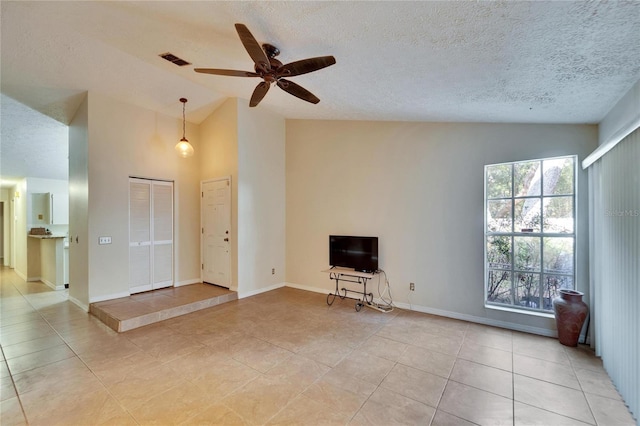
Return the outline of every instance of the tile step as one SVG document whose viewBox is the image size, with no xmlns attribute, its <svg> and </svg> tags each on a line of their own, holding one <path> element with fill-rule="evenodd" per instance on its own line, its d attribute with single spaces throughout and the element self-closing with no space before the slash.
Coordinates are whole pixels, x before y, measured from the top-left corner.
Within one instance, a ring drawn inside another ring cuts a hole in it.
<svg viewBox="0 0 640 426">
<path fill-rule="evenodd" d="M 206 284 L 193 284 L 187 286 L 168 288 L 137 294 L 128 297 L 98 302 L 90 304 L 90 313 L 99 319 L 113 330 L 119 332 L 124 332 L 172 318 L 208 308 L 237 299 L 237 293 L 217 286 Z"/>
</svg>

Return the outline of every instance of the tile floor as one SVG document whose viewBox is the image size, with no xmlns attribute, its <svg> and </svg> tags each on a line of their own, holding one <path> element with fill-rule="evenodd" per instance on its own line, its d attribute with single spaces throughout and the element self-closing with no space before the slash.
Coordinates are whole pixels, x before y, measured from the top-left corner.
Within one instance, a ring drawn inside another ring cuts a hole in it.
<svg viewBox="0 0 640 426">
<path fill-rule="evenodd" d="M 9 269 L 2 269 L 1 294 L 0 424 L 4 425 L 183 424 L 285 424 L 324 425 L 339 424 L 474 425 L 631 425 L 635 423 L 597 358 L 586 348 L 565 348 L 552 339 L 400 310 L 387 314 L 367 309 L 355 313 L 352 300 L 337 301 L 328 308 L 324 295 L 285 288 L 206 309 L 119 334 L 68 301 L 66 293 L 50 291 L 43 283 L 24 283 Z"/>
</svg>

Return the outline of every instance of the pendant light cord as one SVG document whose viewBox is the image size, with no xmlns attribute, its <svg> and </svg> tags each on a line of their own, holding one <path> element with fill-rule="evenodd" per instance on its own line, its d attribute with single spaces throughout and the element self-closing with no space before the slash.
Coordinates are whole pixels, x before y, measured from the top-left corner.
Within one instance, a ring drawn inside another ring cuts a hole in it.
<svg viewBox="0 0 640 426">
<path fill-rule="evenodd" d="M 181 98 L 179 99 L 183 104 L 183 109 L 182 113 L 183 119 L 183 136 L 181 140 L 176 144 L 175 149 L 181 157 L 186 158 L 191 156 L 194 154 L 194 150 L 186 137 L 186 106 L 187 98 Z"/>
<path fill-rule="evenodd" d="M 183 140 L 186 140 L 186 125 L 185 110 L 187 99 L 185 98 L 181 98 L 180 100 L 183 104 Z"/>
</svg>

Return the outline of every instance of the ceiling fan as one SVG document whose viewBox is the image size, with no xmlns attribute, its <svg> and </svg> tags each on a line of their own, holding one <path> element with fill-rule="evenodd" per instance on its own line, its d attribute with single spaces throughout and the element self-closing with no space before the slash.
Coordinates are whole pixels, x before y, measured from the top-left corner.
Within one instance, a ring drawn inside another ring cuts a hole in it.
<svg viewBox="0 0 640 426">
<path fill-rule="evenodd" d="M 279 48 L 267 43 L 260 45 L 245 25 L 238 23 L 234 25 L 241 41 L 254 63 L 254 72 L 222 69 L 202 68 L 195 68 L 195 72 L 219 75 L 241 77 L 259 77 L 263 79 L 254 90 L 250 100 L 250 107 L 256 107 L 267 93 L 272 83 L 276 82 L 276 85 L 286 92 L 310 103 L 316 104 L 321 100 L 299 85 L 284 78 L 309 73 L 332 65 L 336 63 L 334 56 L 315 57 L 289 63 L 284 65 L 278 60 L 274 58 L 280 54 Z"/>
</svg>

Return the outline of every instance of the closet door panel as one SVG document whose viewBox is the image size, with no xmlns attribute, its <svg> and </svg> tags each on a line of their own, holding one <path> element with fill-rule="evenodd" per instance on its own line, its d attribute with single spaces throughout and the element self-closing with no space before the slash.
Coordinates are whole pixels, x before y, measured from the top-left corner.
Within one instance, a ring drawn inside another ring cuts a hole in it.
<svg viewBox="0 0 640 426">
<path fill-rule="evenodd" d="M 130 184 L 130 242 L 150 242 L 151 238 L 150 228 L 151 220 L 150 210 L 151 208 L 151 187 L 150 183 L 132 181 Z"/>
<path fill-rule="evenodd" d="M 152 289 L 151 276 L 151 245 L 142 245 L 140 246 L 134 246 L 130 247 L 129 256 L 130 261 L 129 270 L 129 285 L 131 293 L 138 292 L 147 291 Z"/>
<path fill-rule="evenodd" d="M 172 285 L 173 244 L 167 243 L 169 244 L 158 244 L 154 245 L 153 254 L 154 252 L 153 276 L 154 280 L 153 287 L 158 288 L 166 287 Z"/>
<path fill-rule="evenodd" d="M 153 183 L 153 240 L 157 242 L 164 241 L 172 241 L 173 237 L 173 189 L 171 183 Z"/>
<path fill-rule="evenodd" d="M 152 187 L 153 197 L 153 206 L 152 210 L 153 224 L 153 253 L 154 257 L 153 268 L 153 288 L 161 288 L 173 285 L 173 209 L 173 184 L 170 182 L 154 182 Z"/>
</svg>

